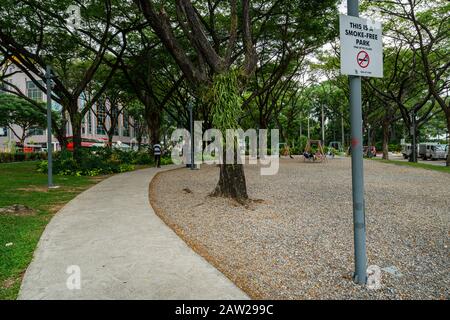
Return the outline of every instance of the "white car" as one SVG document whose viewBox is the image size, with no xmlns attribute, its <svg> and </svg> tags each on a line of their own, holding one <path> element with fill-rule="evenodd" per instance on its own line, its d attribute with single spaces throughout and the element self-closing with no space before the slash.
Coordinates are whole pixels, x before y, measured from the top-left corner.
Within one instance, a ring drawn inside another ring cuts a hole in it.
<svg viewBox="0 0 450 320">
<path fill-rule="evenodd" d="M 420 144 L 419 145 L 419 155 L 423 160 L 432 159 L 432 160 L 439 159 L 446 159 L 446 145 L 443 145 L 435 143 L 422 143 Z"/>
<path fill-rule="evenodd" d="M 113 148 L 119 149 L 124 151 L 128 151 L 132 150 L 131 146 L 125 143 L 120 142 L 122 141 L 117 141 L 119 142 L 113 144 Z"/>
<path fill-rule="evenodd" d="M 103 148 L 106 147 L 106 143 L 93 143 L 91 147 Z"/>
</svg>

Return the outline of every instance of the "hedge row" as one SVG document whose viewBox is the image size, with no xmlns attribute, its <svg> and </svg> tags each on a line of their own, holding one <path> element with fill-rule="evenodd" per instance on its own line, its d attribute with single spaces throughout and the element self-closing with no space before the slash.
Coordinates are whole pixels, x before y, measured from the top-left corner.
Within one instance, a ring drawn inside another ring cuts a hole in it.
<svg viewBox="0 0 450 320">
<path fill-rule="evenodd" d="M 18 152 L 12 153 L 0 152 L 0 163 L 18 162 L 25 161 L 43 160 L 47 160 L 47 153 L 45 152 L 36 152 L 30 153 Z"/>
<path fill-rule="evenodd" d="M 148 165 L 153 164 L 153 158 L 148 152 L 126 151 L 122 151 L 118 149 L 100 148 L 94 148 L 90 149 L 80 149 L 81 154 L 80 160 L 75 160 L 72 152 L 67 151 L 63 151 L 55 153 L 53 165 L 53 172 L 58 175 L 87 176 L 93 176 L 123 172 L 134 170 L 135 165 Z M 48 169 L 48 165 L 47 161 L 41 161 L 37 167 L 38 172 L 46 173 Z M 170 164 L 171 158 L 161 158 L 161 165 Z"/>
</svg>

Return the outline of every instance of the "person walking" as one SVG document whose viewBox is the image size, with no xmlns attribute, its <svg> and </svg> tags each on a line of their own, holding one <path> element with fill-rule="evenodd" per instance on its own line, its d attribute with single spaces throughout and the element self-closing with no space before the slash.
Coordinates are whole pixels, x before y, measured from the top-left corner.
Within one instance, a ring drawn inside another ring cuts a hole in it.
<svg viewBox="0 0 450 320">
<path fill-rule="evenodd" d="M 153 152 L 155 159 L 155 164 L 157 168 L 160 168 L 161 150 L 161 145 L 158 143 L 157 143 L 153 145 Z"/>
</svg>

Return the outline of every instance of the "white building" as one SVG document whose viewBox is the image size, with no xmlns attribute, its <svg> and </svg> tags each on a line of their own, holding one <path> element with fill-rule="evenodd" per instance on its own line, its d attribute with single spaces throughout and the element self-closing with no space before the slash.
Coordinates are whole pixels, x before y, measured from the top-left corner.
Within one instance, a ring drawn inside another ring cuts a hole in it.
<svg viewBox="0 0 450 320">
<path fill-rule="evenodd" d="M 82 124 L 82 139 L 108 140 L 102 123 L 106 118 L 106 125 L 109 126 L 109 118 L 104 110 L 109 106 L 99 104 L 92 107 L 98 115 L 98 119 L 93 110 L 89 110 L 86 114 Z M 29 97 L 37 101 L 46 101 L 46 93 L 41 91 L 28 77 L 25 73 L 21 72 L 19 68 L 12 64 L 8 68 L 7 74 L 16 72 L 5 81 L 17 87 L 23 93 Z M 128 117 L 125 110 L 119 117 L 118 124 L 115 134 L 113 138 L 113 142 L 120 142 L 132 145 L 136 143 L 135 133 L 131 117 Z M 29 135 L 25 140 L 25 146 L 34 145 L 40 145 L 46 148 L 47 140 L 47 132 L 46 128 L 34 128 L 29 131 Z M 8 127 L 4 128 L 0 128 L 0 151 L 9 151 L 11 144 L 15 145 L 19 140 Z M 19 126 L 13 124 L 11 126 L 19 137 L 23 133 Z M 51 137 L 54 145 L 54 150 L 60 149 L 58 141 L 55 137 Z M 69 120 L 66 128 L 68 137 L 72 136 L 72 130 Z M 53 102 L 53 108 L 60 111 L 60 106 L 55 102 Z M 79 102 L 80 109 L 85 102 L 80 97 Z M 142 142 L 147 144 L 147 137 L 144 136 Z M 11 86 L 9 90 L 13 90 Z"/>
</svg>

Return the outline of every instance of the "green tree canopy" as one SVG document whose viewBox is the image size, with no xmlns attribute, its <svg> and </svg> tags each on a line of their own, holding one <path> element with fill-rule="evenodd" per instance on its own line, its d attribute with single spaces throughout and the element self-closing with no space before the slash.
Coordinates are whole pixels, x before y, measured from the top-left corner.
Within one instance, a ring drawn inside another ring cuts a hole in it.
<svg viewBox="0 0 450 320">
<path fill-rule="evenodd" d="M 29 129 L 36 127 L 46 127 L 46 116 L 32 104 L 25 100 L 16 96 L 8 94 L 0 94 L 0 126 L 9 127 L 10 129 L 19 140 L 23 146 L 25 140 L 30 134 Z M 20 127 L 21 131 L 18 130 L 13 126 L 16 125 Z"/>
</svg>

